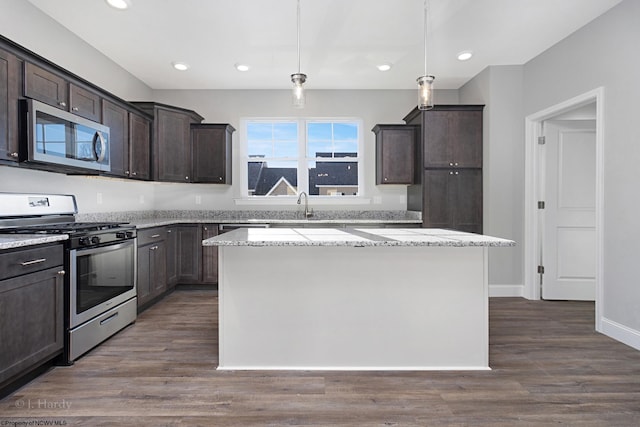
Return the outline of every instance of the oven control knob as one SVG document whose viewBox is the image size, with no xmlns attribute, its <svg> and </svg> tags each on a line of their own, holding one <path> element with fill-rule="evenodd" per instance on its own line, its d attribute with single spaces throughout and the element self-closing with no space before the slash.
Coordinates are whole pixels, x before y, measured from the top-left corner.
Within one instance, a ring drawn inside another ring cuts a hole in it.
<svg viewBox="0 0 640 427">
<path fill-rule="evenodd" d="M 87 237 L 81 237 L 79 240 L 79 244 L 85 246 L 90 244 L 90 239 Z"/>
<path fill-rule="evenodd" d="M 100 243 L 100 238 L 98 236 L 95 236 L 91 237 L 91 242 L 92 244 L 96 244 Z"/>
<path fill-rule="evenodd" d="M 129 238 L 133 238 L 134 236 L 134 232 L 130 231 L 127 231 L 126 233 L 126 237 Z"/>
<path fill-rule="evenodd" d="M 116 232 L 116 238 L 121 239 L 125 239 L 126 237 L 126 233 L 124 232 Z"/>
</svg>

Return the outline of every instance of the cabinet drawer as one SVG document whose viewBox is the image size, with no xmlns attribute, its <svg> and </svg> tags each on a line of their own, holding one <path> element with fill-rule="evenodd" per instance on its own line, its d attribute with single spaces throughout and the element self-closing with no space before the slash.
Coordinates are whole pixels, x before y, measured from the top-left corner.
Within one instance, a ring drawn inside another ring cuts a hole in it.
<svg viewBox="0 0 640 427">
<path fill-rule="evenodd" d="M 148 244 L 165 240 L 166 236 L 166 227 L 153 227 L 155 228 L 143 229 L 139 229 L 137 236 L 137 242 L 138 246 L 142 246 Z"/>
<path fill-rule="evenodd" d="M 35 247 L 27 249 L 9 252 L 0 253 L 0 280 L 18 276 L 43 270 L 54 267 L 63 265 L 63 250 L 62 245 Z"/>
</svg>

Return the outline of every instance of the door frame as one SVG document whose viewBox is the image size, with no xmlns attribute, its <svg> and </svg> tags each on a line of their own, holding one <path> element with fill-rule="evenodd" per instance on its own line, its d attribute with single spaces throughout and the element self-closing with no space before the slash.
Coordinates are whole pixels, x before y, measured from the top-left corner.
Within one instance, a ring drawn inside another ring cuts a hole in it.
<svg viewBox="0 0 640 427">
<path fill-rule="evenodd" d="M 601 332 L 601 308 L 603 300 L 603 250 L 604 168 L 604 88 L 600 87 L 532 114 L 525 117 L 525 200 L 524 237 L 525 241 L 524 250 L 524 295 L 527 299 L 538 300 L 542 297 L 537 269 L 541 247 L 539 236 L 541 232 L 540 221 L 541 217 L 538 207 L 538 196 L 541 192 L 541 185 L 540 174 L 544 161 L 538 148 L 538 137 L 543 135 L 542 123 L 556 116 L 594 102 L 596 103 L 596 163 L 595 216 L 596 250 L 595 281 L 596 291 L 595 308 L 596 330 Z"/>
</svg>

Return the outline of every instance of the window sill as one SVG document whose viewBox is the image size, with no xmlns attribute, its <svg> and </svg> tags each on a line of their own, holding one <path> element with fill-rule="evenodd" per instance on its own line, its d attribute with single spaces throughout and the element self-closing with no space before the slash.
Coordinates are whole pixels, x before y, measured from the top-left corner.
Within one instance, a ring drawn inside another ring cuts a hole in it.
<svg viewBox="0 0 640 427">
<path fill-rule="evenodd" d="M 327 205 L 331 206 L 342 205 L 366 205 L 371 204 L 371 199 L 362 197 L 352 196 L 341 196 L 337 197 L 331 196 L 311 196 L 308 203 L 314 207 Z M 297 196 L 280 196 L 278 197 L 258 197 L 234 199 L 234 204 L 247 206 L 248 205 L 267 206 L 271 205 L 278 206 L 297 205 Z"/>
</svg>

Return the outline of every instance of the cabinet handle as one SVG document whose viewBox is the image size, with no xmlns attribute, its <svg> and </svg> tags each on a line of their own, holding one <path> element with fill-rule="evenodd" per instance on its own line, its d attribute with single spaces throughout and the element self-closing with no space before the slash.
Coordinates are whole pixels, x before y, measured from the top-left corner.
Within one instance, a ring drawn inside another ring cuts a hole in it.
<svg viewBox="0 0 640 427">
<path fill-rule="evenodd" d="M 134 176 L 137 176 L 137 172 L 134 172 L 130 175 Z"/>
<path fill-rule="evenodd" d="M 172 231 L 173 230 L 169 229 L 168 228 L 167 233 L 172 233 Z"/>
<path fill-rule="evenodd" d="M 149 249 L 153 251 L 154 251 L 158 249 L 158 246 L 154 246 Z"/>
<path fill-rule="evenodd" d="M 185 176 L 185 180 L 188 180 L 189 178 L 189 176 Z"/>
<path fill-rule="evenodd" d="M 223 181 L 223 177 L 219 177 L 219 181 Z"/>
<path fill-rule="evenodd" d="M 30 266 L 36 264 L 42 263 L 46 261 L 46 258 L 40 258 L 42 259 L 37 259 L 29 261 L 24 262 L 20 262 L 20 265 L 23 266 Z"/>
<path fill-rule="evenodd" d="M 20 155 L 16 152 L 13 152 L 8 155 L 13 158 L 18 158 L 19 156 Z"/>
<path fill-rule="evenodd" d="M 453 166 L 454 165 L 451 161 L 449 164 L 449 166 Z"/>
<path fill-rule="evenodd" d="M 449 174 L 452 175 L 453 175 L 453 171 L 449 171 Z"/>
<path fill-rule="evenodd" d="M 388 178 L 386 177 L 385 176 L 384 181 L 388 181 Z"/>
<path fill-rule="evenodd" d="M 460 173 L 456 171 L 454 174 L 457 175 Z"/>
<path fill-rule="evenodd" d="M 155 234 L 150 237 L 152 238 L 156 238 L 160 237 L 160 234 Z"/>
<path fill-rule="evenodd" d="M 61 101 L 57 104 L 62 107 L 66 107 L 67 104 L 65 103 L 67 102 Z"/>
<path fill-rule="evenodd" d="M 127 175 L 130 175 L 130 171 L 126 170 L 128 171 L 125 171 L 126 176 Z"/>
<path fill-rule="evenodd" d="M 65 275 L 66 273 L 66 271 L 62 270 L 61 270 L 56 273 L 59 275 Z"/>
<path fill-rule="evenodd" d="M 78 107 L 74 107 L 73 106 L 72 111 L 79 111 L 79 108 Z"/>
<path fill-rule="evenodd" d="M 458 162 L 456 162 L 455 161 L 454 166 L 458 166 Z"/>
</svg>

